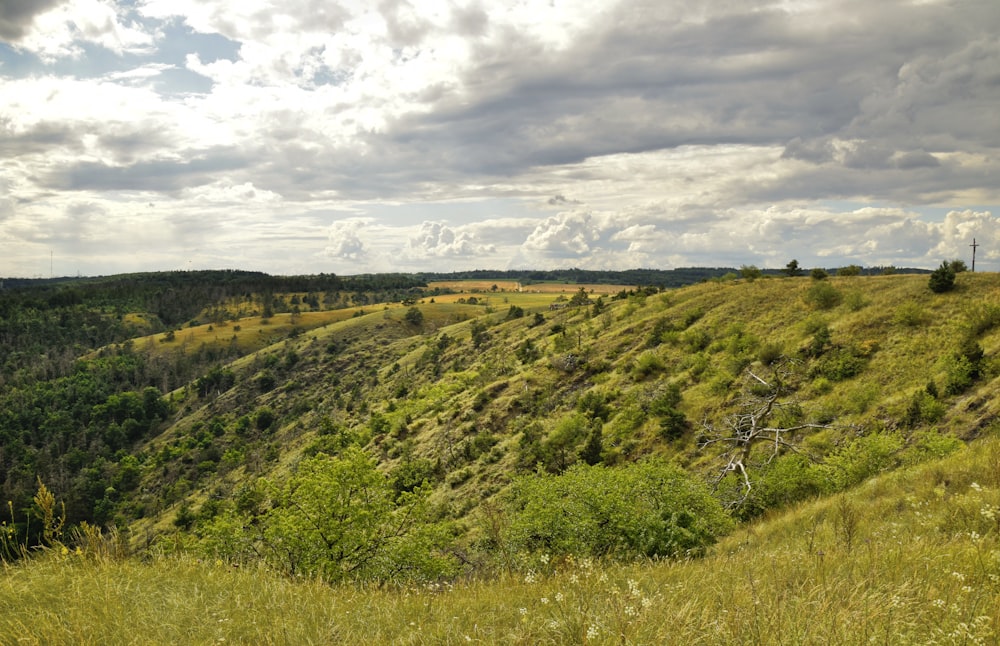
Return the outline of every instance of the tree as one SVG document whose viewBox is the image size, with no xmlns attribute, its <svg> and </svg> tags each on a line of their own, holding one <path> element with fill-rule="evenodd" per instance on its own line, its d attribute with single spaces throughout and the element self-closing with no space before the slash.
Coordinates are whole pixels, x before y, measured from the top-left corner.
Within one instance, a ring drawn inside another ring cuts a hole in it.
<svg viewBox="0 0 1000 646">
<path fill-rule="evenodd" d="M 749 281 L 753 281 L 761 277 L 762 273 L 760 269 L 753 265 L 743 265 L 740 269 L 740 273 L 741 277 Z"/>
<path fill-rule="evenodd" d="M 795 277 L 801 275 L 802 271 L 797 260 L 793 259 L 787 263 L 786 267 L 782 270 L 785 275 L 791 277 Z"/>
<path fill-rule="evenodd" d="M 716 489 L 732 473 L 738 480 L 736 497 L 728 504 L 733 508 L 740 507 L 749 500 L 758 477 L 757 472 L 769 465 L 784 452 L 801 452 L 794 440 L 796 433 L 811 429 L 828 428 L 827 424 L 795 423 L 798 416 L 796 403 L 785 399 L 795 390 L 797 374 L 794 370 L 795 364 L 789 359 L 768 366 L 748 367 L 743 375 L 738 409 L 725 417 L 720 428 L 707 421 L 704 425 L 705 434 L 699 443 L 702 449 L 715 445 L 722 446 L 721 458 L 723 465 L 715 479 Z"/>
<path fill-rule="evenodd" d="M 862 273 L 862 269 L 859 265 L 852 264 L 845 267 L 843 267 L 837 270 L 837 276 L 857 276 Z"/>
<path fill-rule="evenodd" d="M 949 291 L 954 288 L 956 273 L 952 265 L 947 262 L 943 262 L 940 266 L 930 274 L 928 285 L 932 292 L 941 293 Z"/>
<path fill-rule="evenodd" d="M 814 268 L 810 271 L 810 275 L 813 280 L 825 280 L 829 274 L 824 269 L 816 267 L 818 268 Z"/>
<path fill-rule="evenodd" d="M 424 316 L 420 309 L 414 306 L 408 309 L 404 317 L 406 322 L 415 327 L 421 327 L 424 320 Z"/>
<path fill-rule="evenodd" d="M 578 291 L 570 300 L 568 304 L 571 307 L 577 307 L 587 305 L 591 302 L 584 287 L 580 287 Z"/>
</svg>

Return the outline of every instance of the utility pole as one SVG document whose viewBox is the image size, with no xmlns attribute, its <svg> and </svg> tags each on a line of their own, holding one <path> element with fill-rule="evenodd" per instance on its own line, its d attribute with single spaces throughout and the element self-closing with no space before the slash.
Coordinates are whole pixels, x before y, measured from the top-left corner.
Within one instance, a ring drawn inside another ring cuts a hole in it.
<svg viewBox="0 0 1000 646">
<path fill-rule="evenodd" d="M 979 245 L 976 243 L 976 239 L 974 237 L 973 242 L 970 246 L 972 249 L 972 260 L 971 271 L 975 273 L 975 262 L 976 250 Z"/>
</svg>

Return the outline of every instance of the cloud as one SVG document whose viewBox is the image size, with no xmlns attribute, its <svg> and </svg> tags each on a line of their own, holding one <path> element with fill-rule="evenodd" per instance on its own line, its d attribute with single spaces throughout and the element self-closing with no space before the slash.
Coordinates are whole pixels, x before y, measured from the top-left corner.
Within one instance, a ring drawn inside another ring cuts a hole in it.
<svg viewBox="0 0 1000 646">
<path fill-rule="evenodd" d="M 190 230 L 221 240 L 200 245 L 202 262 L 224 262 L 230 241 L 234 260 L 267 267 L 333 266 L 337 271 L 497 265 L 617 267 L 787 262 L 790 246 L 800 261 L 929 262 L 948 212 L 995 213 L 1000 203 L 1000 45 L 1000 14 L 989 0 L 947 4 L 912 0 L 736 3 L 638 0 L 553 2 L 244 0 L 75 0 L 59 3 L 0 0 L 0 36 L 14 45 L 0 52 L 0 186 L 4 187 L 0 216 L 28 239 L 41 234 L 30 225 L 75 218 L 137 236 L 128 213 L 141 213 L 162 230 L 179 217 L 178 241 Z M 990 225 L 988 218 L 956 216 L 962 235 Z M 98 208 L 89 216 L 74 209 L 83 202 Z"/>
<path fill-rule="evenodd" d="M 565 212 L 553 217 L 547 218 L 534 229 L 525 241 L 523 247 L 530 252 L 541 252 L 546 255 L 558 257 L 582 257 L 592 250 L 592 245 L 601 237 L 590 213 L 586 212 Z"/>
<path fill-rule="evenodd" d="M 335 259 L 356 262 L 364 262 L 370 254 L 360 235 L 366 225 L 370 224 L 370 220 L 357 218 L 333 222 L 329 229 L 329 243 L 325 250 L 326 255 Z"/>
<path fill-rule="evenodd" d="M 10 42 L 15 42 L 21 39 L 31 26 L 36 16 L 49 10 L 65 0 L 0 0 L 0 39 Z"/>
<path fill-rule="evenodd" d="M 45 2 L 46 10 L 35 13 L 31 27 L 24 30 L 18 40 L 18 47 L 34 53 L 45 62 L 54 62 L 62 58 L 79 58 L 85 54 L 85 45 L 96 45 L 118 54 L 151 52 L 155 41 L 155 34 L 148 31 L 140 22 L 129 18 L 127 10 L 115 0 L 68 0 L 60 3 Z"/>
<path fill-rule="evenodd" d="M 487 254 L 492 254 L 497 250 L 494 245 L 480 243 L 469 231 L 457 231 L 443 223 L 424 221 L 420 226 L 419 234 L 410 239 L 408 251 L 414 258 L 455 257 L 480 257 Z"/>
</svg>

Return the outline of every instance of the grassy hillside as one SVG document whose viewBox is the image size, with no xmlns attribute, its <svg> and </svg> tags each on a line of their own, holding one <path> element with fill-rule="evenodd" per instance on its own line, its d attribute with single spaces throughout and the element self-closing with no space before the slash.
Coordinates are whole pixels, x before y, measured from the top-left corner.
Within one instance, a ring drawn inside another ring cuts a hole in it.
<svg viewBox="0 0 1000 646">
<path fill-rule="evenodd" d="M 903 635 L 903 643 L 988 643 L 997 632 L 997 426 L 1000 337 L 1000 275 L 961 273 L 952 292 L 933 293 L 922 275 L 724 279 L 666 291 L 578 285 L 532 289 L 495 280 L 406 295 L 402 301 L 342 307 L 354 297 L 339 293 L 335 311 L 303 305 L 297 312 L 242 311 L 240 303 L 266 303 L 252 294 L 226 295 L 170 335 L 137 311 L 119 314 L 134 338 L 85 355 L 70 374 L 5 392 L 0 430 L 10 429 L 24 457 L 6 481 L 31 482 L 43 471 L 56 497 L 68 500 L 69 520 L 114 524 L 121 536 L 118 549 L 149 561 L 101 557 L 97 540 L 27 515 L 31 496 L 11 505 L 5 551 L 29 535 L 56 546 L 42 557 L 7 571 L 12 623 L 45 643 L 63 626 L 66 641 L 115 639 L 126 625 L 84 603 L 71 611 L 101 620 L 65 623 L 50 609 L 33 628 L 17 596 L 35 588 L 40 608 L 84 579 L 103 589 L 107 608 L 135 607 L 148 626 L 169 626 L 148 641 L 389 641 L 415 643 L 457 641 L 687 643 L 857 643 Z M 238 621 L 239 614 L 265 605 L 276 609 L 257 626 Z M 282 620 L 292 602 L 309 608 L 295 628 Z M 271 293 L 268 303 L 319 298 L 304 292 Z M 187 619 L 202 598 L 215 622 Z M 404 592 L 340 585 L 391 584 Z M 151 598 L 130 593 L 153 586 Z"/>
<path fill-rule="evenodd" d="M 2 643 L 50 644 L 69 643 L 163 644 L 171 643 L 342 644 L 574 643 L 581 644 L 994 644 L 1000 632 L 1000 440 L 993 435 L 948 458 L 876 477 L 851 492 L 799 504 L 775 517 L 749 524 L 723 541 L 704 559 L 620 565 L 577 559 L 542 559 L 532 571 L 498 575 L 493 579 L 394 588 L 328 585 L 317 581 L 289 579 L 259 568 L 235 568 L 220 561 L 198 561 L 186 556 L 160 556 L 145 560 L 112 558 L 96 544 L 76 554 L 55 549 L 27 563 L 7 567 L 0 579 L 0 636 Z"/>
<path fill-rule="evenodd" d="M 888 433 L 898 443 L 882 468 L 912 460 L 939 435 L 972 439 L 992 424 L 998 405 L 994 385 L 1000 341 L 1000 276 L 963 274 L 954 293 L 932 294 L 923 276 L 770 279 L 706 283 L 660 294 L 635 294 L 620 300 L 593 297 L 583 307 L 537 300 L 538 294 L 496 292 L 473 304 L 457 302 L 459 295 L 420 301 L 418 324 L 405 320 L 411 308 L 394 306 L 318 327 L 244 357 L 224 368 L 233 374 L 223 390 L 176 393 L 176 421 L 145 448 L 147 477 L 138 503 L 145 518 L 137 525 L 144 533 L 152 525 L 169 526 L 183 499 L 196 506 L 207 497 L 228 498 L 248 477 L 278 477 L 303 456 L 334 447 L 345 434 L 369 448 L 385 470 L 418 469 L 435 484 L 435 497 L 451 517 L 463 518 L 484 499 L 503 489 L 514 475 L 542 468 L 557 473 L 576 461 L 595 428 L 600 435 L 602 464 L 622 464 L 650 454 L 667 456 L 704 475 L 719 467 L 713 450 L 698 450 L 707 425 L 724 426 L 725 417 L 737 411 L 744 372 L 782 355 L 795 358 L 796 388 L 784 397 L 796 410 L 785 422 L 824 425 L 788 438 L 818 459 L 859 438 Z M 962 357 L 970 341 L 983 351 L 972 376 Z M 253 423 L 263 409 L 271 421 L 264 429 Z M 253 335 L 253 322 L 240 324 Z"/>
</svg>

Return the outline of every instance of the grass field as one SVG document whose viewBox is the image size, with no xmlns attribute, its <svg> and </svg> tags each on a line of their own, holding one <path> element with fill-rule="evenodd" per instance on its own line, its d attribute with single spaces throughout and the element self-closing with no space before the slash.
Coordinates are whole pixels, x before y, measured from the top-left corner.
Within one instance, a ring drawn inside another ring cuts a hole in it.
<svg viewBox="0 0 1000 646">
<path fill-rule="evenodd" d="M 944 460 L 876 477 L 851 492 L 809 502 L 739 530 L 702 559 L 616 565 L 576 559 L 550 559 L 541 554 L 515 571 L 484 579 L 405 586 L 328 585 L 316 580 L 290 579 L 259 568 L 235 568 L 221 561 L 163 554 L 145 560 L 109 557 L 98 547 L 75 551 L 53 548 L 0 570 L 0 644 L 468 644 L 997 644 L 1000 621 L 1000 441 L 991 436 Z"/>
<path fill-rule="evenodd" d="M 470 280 L 466 281 L 436 281 L 428 283 L 428 289 L 441 288 L 470 293 L 517 292 L 531 293 L 562 294 L 572 295 L 582 288 L 590 294 L 597 295 L 617 294 L 623 290 L 633 289 L 635 286 L 596 284 L 542 283 L 523 284 L 516 281 L 493 281 Z"/>
</svg>

